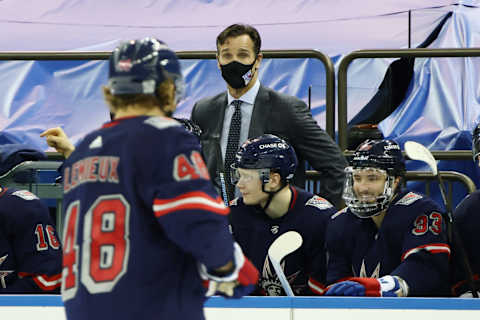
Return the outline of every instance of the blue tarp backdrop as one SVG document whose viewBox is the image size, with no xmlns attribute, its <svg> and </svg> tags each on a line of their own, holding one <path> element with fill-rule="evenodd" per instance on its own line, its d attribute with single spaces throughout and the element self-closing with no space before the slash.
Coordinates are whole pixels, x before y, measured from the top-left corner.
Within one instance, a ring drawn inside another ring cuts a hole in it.
<svg viewBox="0 0 480 320">
<path fill-rule="evenodd" d="M 153 36 L 165 41 L 175 50 L 215 50 L 215 36 L 227 25 L 239 21 L 256 25 L 262 36 L 264 49 L 317 49 L 329 55 L 337 66 L 343 55 L 357 49 L 404 48 L 408 46 L 408 14 L 411 9 L 411 47 L 415 47 L 427 37 L 449 11 L 453 13 L 430 48 L 463 48 L 480 46 L 480 9 L 476 7 L 476 1 L 430 1 L 364 1 L 360 2 L 324 1 L 240 1 L 228 0 L 126 1 L 48 0 L 37 3 L 4 0 L 0 2 L 0 51 L 76 50 L 110 50 L 122 39 Z M 109 118 L 101 93 L 101 87 L 107 80 L 107 64 L 103 61 L 2 61 L 0 67 L 0 143 L 27 143 L 42 150 L 47 150 L 46 143 L 37 135 L 47 127 L 61 126 L 76 143 L 88 132 L 98 127 Z M 406 98 L 392 114 L 379 124 L 385 136 L 403 143 L 408 140 L 415 140 L 434 150 L 471 149 L 471 130 L 480 118 L 479 103 L 478 58 L 415 59 L 414 75 Z M 325 72 L 322 62 L 312 59 L 265 59 L 261 65 L 260 78 L 262 83 L 279 91 L 294 95 L 306 101 L 311 86 L 311 111 L 320 125 L 325 128 Z M 348 76 L 348 119 L 352 119 L 375 94 L 391 59 L 357 60 L 350 66 Z M 192 106 L 198 99 L 226 90 L 215 60 L 183 60 L 182 64 L 187 85 L 187 95 L 177 109 L 176 116 L 189 117 Z M 466 173 L 475 181 L 480 181 L 471 161 L 441 161 L 440 170 L 454 170 Z M 419 163 L 410 163 L 408 169 L 428 170 Z"/>
</svg>

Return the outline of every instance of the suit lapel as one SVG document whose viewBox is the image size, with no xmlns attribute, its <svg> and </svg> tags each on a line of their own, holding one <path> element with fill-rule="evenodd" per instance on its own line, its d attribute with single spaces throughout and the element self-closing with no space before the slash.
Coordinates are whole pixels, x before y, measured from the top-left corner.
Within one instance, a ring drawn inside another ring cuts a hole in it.
<svg viewBox="0 0 480 320">
<path fill-rule="evenodd" d="M 220 138 L 223 128 L 224 119 L 228 101 L 227 97 L 227 93 L 226 92 L 220 96 L 216 103 L 216 110 L 215 114 L 219 116 L 217 117 L 216 118 L 213 114 L 211 119 L 216 119 L 217 124 L 215 128 L 214 135 L 215 136 L 219 138 Z"/>
<path fill-rule="evenodd" d="M 248 136 L 248 138 L 252 138 L 257 137 L 265 133 L 267 126 L 267 121 L 269 117 L 272 107 L 268 91 L 265 87 L 261 85 L 255 100 L 252 115 Z"/>
</svg>

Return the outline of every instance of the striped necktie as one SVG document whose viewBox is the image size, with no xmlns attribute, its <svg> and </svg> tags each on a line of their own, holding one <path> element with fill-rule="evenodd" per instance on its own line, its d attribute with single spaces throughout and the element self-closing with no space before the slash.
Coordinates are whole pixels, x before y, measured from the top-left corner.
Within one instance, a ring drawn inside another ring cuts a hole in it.
<svg viewBox="0 0 480 320">
<path fill-rule="evenodd" d="M 225 171 L 225 179 L 226 189 L 229 201 L 233 199 L 235 195 L 235 186 L 231 182 L 231 165 L 234 161 L 236 152 L 237 152 L 239 145 L 241 125 L 241 110 L 240 108 L 242 101 L 238 100 L 234 100 L 231 104 L 235 107 L 235 109 L 231 119 L 230 125 L 225 156 L 225 161 L 224 165 Z"/>
</svg>

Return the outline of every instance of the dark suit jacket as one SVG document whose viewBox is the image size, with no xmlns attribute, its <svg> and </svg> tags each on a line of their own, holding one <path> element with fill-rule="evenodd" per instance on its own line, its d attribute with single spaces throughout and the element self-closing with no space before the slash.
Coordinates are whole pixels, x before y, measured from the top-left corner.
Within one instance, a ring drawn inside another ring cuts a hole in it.
<svg viewBox="0 0 480 320">
<path fill-rule="evenodd" d="M 306 104 L 298 98 L 279 93 L 261 85 L 254 105 L 248 137 L 252 138 L 267 133 L 276 135 L 284 139 L 292 145 L 297 155 L 299 163 L 294 180 L 295 185 L 305 189 L 305 159 L 316 170 L 322 173 L 320 194 L 336 205 L 340 204 L 344 178 L 344 169 L 347 163 L 338 146 L 325 131 L 321 129 L 313 118 Z M 191 120 L 200 126 L 202 130 L 201 143 L 204 156 L 211 178 L 218 183 L 218 173 L 223 170 L 223 163 L 220 148 L 220 136 L 222 132 L 225 109 L 227 105 L 227 93 L 223 92 L 213 97 L 202 99 L 195 104 L 192 111 Z"/>
</svg>

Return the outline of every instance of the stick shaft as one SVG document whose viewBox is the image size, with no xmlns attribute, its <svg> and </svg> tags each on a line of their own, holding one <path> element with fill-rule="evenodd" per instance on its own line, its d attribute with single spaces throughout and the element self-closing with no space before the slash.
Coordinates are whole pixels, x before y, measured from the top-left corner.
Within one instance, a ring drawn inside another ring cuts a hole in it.
<svg viewBox="0 0 480 320">
<path fill-rule="evenodd" d="M 279 261 L 277 261 L 274 259 L 270 259 L 273 266 L 285 292 L 286 292 L 287 296 L 294 296 L 294 294 L 286 277 L 280 265 Z"/>
</svg>

